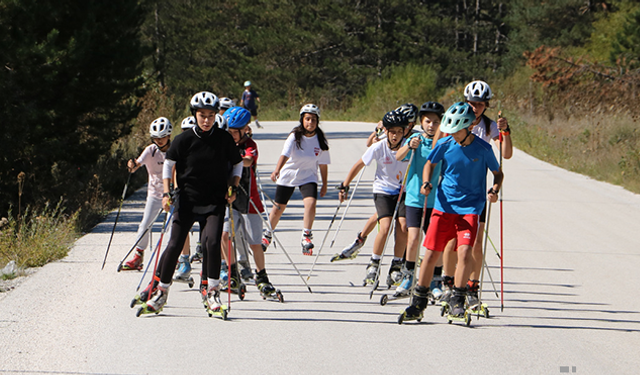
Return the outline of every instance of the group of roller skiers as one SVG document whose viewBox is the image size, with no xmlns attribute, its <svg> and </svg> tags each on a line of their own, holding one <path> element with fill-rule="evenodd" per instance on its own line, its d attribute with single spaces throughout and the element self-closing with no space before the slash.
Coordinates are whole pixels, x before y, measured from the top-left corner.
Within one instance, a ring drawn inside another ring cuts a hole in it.
<svg viewBox="0 0 640 375">
<path fill-rule="evenodd" d="M 143 304 L 137 314 L 160 312 L 166 303 L 171 281 L 190 281 L 191 261 L 202 260 L 201 291 L 203 303 L 208 313 L 226 319 L 227 307 L 221 302 L 220 291 L 227 288 L 243 297 L 245 287 L 242 281 L 254 275 L 245 262 L 241 273 L 234 251 L 228 251 L 229 238 L 240 230 L 255 260 L 255 283 L 263 297 L 283 301 L 282 295 L 270 282 L 266 272 L 264 253 L 273 241 L 273 233 L 296 187 L 303 197 L 304 213 L 301 246 L 303 255 L 312 255 L 314 249 L 312 230 L 318 195 L 318 169 L 322 180 L 320 198 L 328 191 L 329 144 L 319 125 L 320 109 L 310 103 L 301 107 L 299 123 L 288 136 L 271 178 L 277 185 L 268 221 L 262 216 L 264 209 L 256 181 L 257 146 L 250 136 L 251 112 L 209 92 L 199 92 L 190 101 L 192 116 L 182 122 L 183 132 L 170 141 L 172 126 L 164 116 L 152 122 L 150 129 L 152 141 L 137 160 L 129 162 L 130 172 L 145 164 L 149 175 L 148 197 L 144 215 L 138 231 L 137 252 L 122 269 L 141 270 L 144 249 L 148 246 L 148 229 L 163 209 L 167 212 L 169 239 L 151 283 L 133 302 Z M 367 141 L 368 149 L 353 166 L 339 187 L 341 203 L 348 198 L 349 186 L 363 168 L 377 161 L 373 189 L 376 212 L 351 244 L 330 261 L 354 259 L 377 224 L 378 229 L 363 285 L 379 283 L 382 253 L 394 232 L 394 255 L 387 277 L 387 285 L 397 287 L 392 298 L 411 298 L 411 302 L 398 321 L 422 320 L 428 301 L 440 301 L 450 319 L 466 319 L 470 312 L 487 308 L 478 299 L 479 280 L 483 262 L 481 241 L 488 202 L 496 202 L 503 178 L 502 171 L 489 143 L 494 140 L 501 149 L 501 156 L 508 160 L 513 152 L 507 119 L 491 120 L 484 114 L 492 97 L 490 86 L 482 81 L 473 81 L 464 88 L 465 102 L 456 103 L 447 110 L 438 102 L 426 102 L 419 108 L 409 103 L 387 113 Z M 200 238 L 195 255 L 189 260 L 189 233 L 196 220 L 200 227 Z M 421 262 L 419 255 L 421 233 L 426 252 Z M 491 187 L 487 190 L 487 169 L 494 175 Z"/>
</svg>

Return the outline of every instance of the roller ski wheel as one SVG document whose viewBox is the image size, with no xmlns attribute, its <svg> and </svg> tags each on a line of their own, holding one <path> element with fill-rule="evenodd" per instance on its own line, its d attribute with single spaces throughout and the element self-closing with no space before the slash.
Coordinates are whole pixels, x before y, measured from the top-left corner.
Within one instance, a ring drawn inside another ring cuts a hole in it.
<svg viewBox="0 0 640 375">
<path fill-rule="evenodd" d="M 416 307 L 412 305 L 413 306 L 409 306 L 406 310 L 402 312 L 398 318 L 398 324 L 403 324 L 403 322 L 410 321 L 414 321 L 421 322 L 423 318 L 423 311 L 421 311 Z"/>
<path fill-rule="evenodd" d="M 214 309 L 211 309 L 207 308 L 207 313 L 209 317 L 217 317 L 223 320 L 227 320 L 228 318 L 228 308 L 226 305 L 222 305 Z"/>
<path fill-rule="evenodd" d="M 337 253 L 333 255 L 330 261 L 331 262 L 346 260 L 352 260 L 356 258 L 358 254 L 357 250 L 356 252 L 355 252 L 351 255 L 345 255 L 343 251 L 343 253 Z"/>
<path fill-rule="evenodd" d="M 152 314 L 158 314 L 164 309 L 162 308 L 155 310 L 151 309 L 146 303 L 143 303 L 141 307 L 139 307 L 136 313 L 136 317 L 140 317 L 141 315 Z"/>
<path fill-rule="evenodd" d="M 490 315 L 488 305 L 484 303 L 482 303 L 479 308 L 476 306 L 472 308 L 468 309 L 470 310 L 472 314 L 484 316 L 482 317 L 486 318 L 490 318 Z"/>
<path fill-rule="evenodd" d="M 393 301 L 398 300 L 409 298 L 411 295 L 411 293 L 407 291 L 406 293 L 396 292 L 394 294 L 390 295 L 384 294 L 386 295 L 381 296 L 380 303 L 382 306 L 386 305 L 389 301 Z"/>
<path fill-rule="evenodd" d="M 145 304 L 149 299 L 149 297 L 155 293 L 157 289 L 157 281 L 153 280 L 144 290 L 135 296 L 132 300 L 130 304 L 130 308 L 134 308 L 134 306 L 142 304 Z"/>
<path fill-rule="evenodd" d="M 449 315 L 450 311 L 450 305 L 445 301 L 441 301 L 440 306 L 441 304 L 440 315 L 442 316 Z"/>
</svg>

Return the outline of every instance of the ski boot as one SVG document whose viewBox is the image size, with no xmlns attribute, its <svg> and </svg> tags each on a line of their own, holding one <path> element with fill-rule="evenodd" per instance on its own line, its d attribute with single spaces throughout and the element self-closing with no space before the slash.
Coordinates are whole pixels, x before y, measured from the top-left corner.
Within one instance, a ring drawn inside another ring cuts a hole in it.
<svg viewBox="0 0 640 375">
<path fill-rule="evenodd" d="M 360 250 L 364 245 L 367 237 L 362 237 L 360 232 L 358 234 L 356 240 L 351 244 L 344 248 L 342 252 L 338 254 L 336 254 L 331 258 L 331 262 L 342 260 L 351 259 L 355 259 L 357 256 Z"/>
<path fill-rule="evenodd" d="M 259 290 L 261 295 L 263 299 L 268 299 L 278 301 L 282 303 L 285 301 L 280 290 L 273 287 L 269 280 L 265 269 L 259 271 L 256 270 L 256 285 Z"/>
<path fill-rule="evenodd" d="M 399 285 L 396 289 L 393 295 L 389 296 L 385 294 L 381 297 L 380 304 L 384 306 L 389 301 L 407 298 L 411 296 L 411 290 L 413 283 L 414 276 L 415 270 L 407 270 L 406 267 L 403 271 L 403 277 Z"/>
<path fill-rule="evenodd" d="M 145 250 L 137 248 L 133 258 L 122 265 L 121 270 L 136 270 L 140 271 L 143 267 L 144 251 Z"/>
<path fill-rule="evenodd" d="M 367 273 L 365 278 L 363 281 L 363 286 L 365 286 L 369 284 L 374 284 L 376 281 L 378 277 L 378 272 L 380 265 L 380 261 L 378 258 L 377 260 L 371 259 L 366 271 Z"/>
<path fill-rule="evenodd" d="M 270 231 L 266 230 L 263 233 L 262 243 L 261 243 L 263 251 L 266 252 L 269 245 L 271 244 L 272 240 L 272 234 Z"/>
<path fill-rule="evenodd" d="M 466 308 L 466 288 L 458 288 L 454 287 L 450 302 L 451 304 L 450 312 L 447 316 L 448 323 L 450 324 L 454 321 L 463 322 L 468 326 L 470 326 L 471 320 L 471 314 L 470 310 Z"/>
<path fill-rule="evenodd" d="M 173 280 L 174 281 L 187 283 L 190 289 L 195 284 L 194 279 L 190 276 L 191 272 L 191 266 L 189 260 L 189 255 L 181 255 L 178 262 L 178 269 L 174 275 Z"/>
<path fill-rule="evenodd" d="M 259 122 L 256 118 L 255 123 L 255 125 L 260 129 L 264 128 L 263 127 L 262 124 L 261 126 Z"/>
<path fill-rule="evenodd" d="M 152 298 L 148 301 L 142 304 L 142 305 L 138 310 L 136 314 L 137 318 L 138 317 L 143 314 L 150 314 L 152 313 L 157 314 L 161 312 L 167 301 L 169 289 L 168 286 L 166 289 L 162 287 L 158 286 Z"/>
<path fill-rule="evenodd" d="M 387 284 L 389 289 L 393 286 L 399 286 L 403 278 L 402 268 L 403 262 L 401 259 L 397 260 L 394 259 L 391 264 L 387 278 Z"/>
<path fill-rule="evenodd" d="M 398 318 L 398 324 L 401 324 L 405 321 L 410 321 L 415 320 L 419 322 L 423 319 L 423 312 L 427 307 L 428 303 L 428 299 L 429 289 L 425 287 L 417 285 L 413 292 L 413 299 L 411 305 L 402 312 Z"/>
<path fill-rule="evenodd" d="M 475 314 L 481 315 L 486 318 L 489 318 L 489 312 L 488 305 L 480 302 L 478 296 L 479 284 L 479 280 L 469 280 L 467 286 L 467 290 L 466 301 L 470 311 Z"/>
<path fill-rule="evenodd" d="M 199 242 L 198 242 L 196 247 L 195 252 L 191 257 L 190 261 L 191 263 L 196 262 L 201 262 L 203 258 L 201 243 Z"/>
<path fill-rule="evenodd" d="M 241 278 L 245 281 L 249 281 L 253 279 L 254 277 L 253 273 L 247 261 L 241 261 L 237 262 L 243 267 L 240 271 Z"/>
<path fill-rule="evenodd" d="M 227 306 L 221 303 L 219 287 L 210 287 L 207 291 L 205 301 L 205 306 L 207 313 L 209 317 L 215 316 L 223 320 L 227 320 L 228 308 Z"/>
<path fill-rule="evenodd" d="M 199 288 L 200 293 L 202 300 L 204 306 L 206 310 L 208 306 L 207 304 L 208 286 L 208 280 L 203 280 L 201 276 L 201 282 Z"/>
<path fill-rule="evenodd" d="M 142 304 L 148 301 L 150 296 L 156 292 L 157 286 L 159 282 L 159 276 L 153 277 L 153 279 L 144 290 L 135 296 L 132 300 L 130 304 L 130 309 L 139 304 Z"/>
<path fill-rule="evenodd" d="M 441 307 L 441 316 L 444 316 L 446 312 L 448 315 L 450 305 L 450 301 L 453 291 L 454 278 L 449 276 L 444 276 L 443 279 L 442 290 L 442 294 L 439 300 Z"/>
<path fill-rule="evenodd" d="M 434 276 L 431 282 L 430 287 L 431 292 L 430 301 L 431 304 L 435 304 L 438 300 L 439 301 L 443 293 L 442 288 L 442 280 L 441 276 Z"/>
<path fill-rule="evenodd" d="M 302 252 L 303 255 L 311 256 L 313 253 L 314 244 L 312 242 L 313 236 L 311 232 L 307 232 L 309 233 L 303 233 L 301 240 Z"/>
<path fill-rule="evenodd" d="M 243 282 L 239 275 L 237 268 L 237 263 L 231 264 L 231 273 L 229 276 L 225 275 L 226 276 L 225 282 L 223 283 L 222 271 L 221 274 L 221 286 L 220 290 L 225 291 L 230 288 L 232 293 L 239 295 L 240 300 L 244 300 L 246 292 L 246 286 Z M 226 275 L 226 267 L 225 269 L 225 273 Z"/>
</svg>

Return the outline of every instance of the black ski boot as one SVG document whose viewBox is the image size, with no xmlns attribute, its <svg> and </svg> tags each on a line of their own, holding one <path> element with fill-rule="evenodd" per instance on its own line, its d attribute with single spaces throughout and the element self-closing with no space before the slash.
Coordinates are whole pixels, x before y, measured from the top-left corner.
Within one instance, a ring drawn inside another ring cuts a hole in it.
<svg viewBox="0 0 640 375">
<path fill-rule="evenodd" d="M 280 290 L 276 289 L 270 282 L 267 274 L 265 269 L 258 272 L 256 269 L 256 285 L 259 290 L 261 295 L 263 299 L 267 299 L 267 298 L 281 302 L 284 302 L 284 300 Z"/>
<path fill-rule="evenodd" d="M 417 285 L 414 290 L 413 294 L 413 298 L 410 306 L 406 308 L 405 312 L 402 312 L 398 319 L 398 324 L 401 324 L 405 321 L 417 320 L 419 323 L 423 317 L 423 312 L 426 308 L 428 303 L 429 288 L 423 286 Z"/>
</svg>

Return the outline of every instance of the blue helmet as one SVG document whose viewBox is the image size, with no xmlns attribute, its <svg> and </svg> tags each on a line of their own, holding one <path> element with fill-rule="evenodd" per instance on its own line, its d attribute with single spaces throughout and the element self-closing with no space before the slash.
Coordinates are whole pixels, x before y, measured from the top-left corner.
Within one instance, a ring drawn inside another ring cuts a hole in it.
<svg viewBox="0 0 640 375">
<path fill-rule="evenodd" d="M 223 115 L 227 122 L 229 128 L 234 129 L 239 129 L 245 127 L 251 120 L 251 113 L 247 109 L 240 107 L 232 107 L 226 111 Z"/>
</svg>

